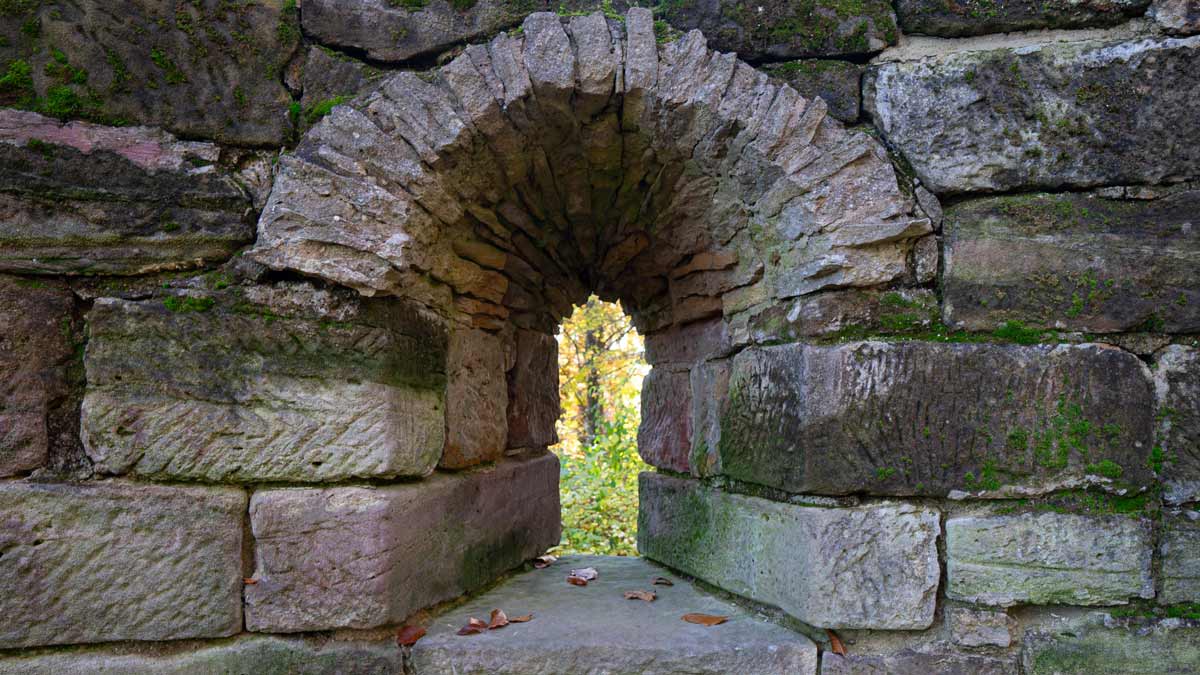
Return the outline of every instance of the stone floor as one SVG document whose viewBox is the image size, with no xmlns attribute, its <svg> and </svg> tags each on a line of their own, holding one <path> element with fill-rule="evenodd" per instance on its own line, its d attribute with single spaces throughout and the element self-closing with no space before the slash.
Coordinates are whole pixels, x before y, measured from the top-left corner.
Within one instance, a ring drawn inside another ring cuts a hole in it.
<svg viewBox="0 0 1200 675">
<path fill-rule="evenodd" d="M 810 639 L 756 616 L 745 609 L 703 591 L 645 559 L 599 556 L 570 556 L 542 569 L 520 574 L 488 592 L 438 617 L 429 627 L 429 633 L 414 646 L 411 664 L 415 675 L 469 674 L 572 675 L 588 674 L 697 675 L 735 673 L 750 675 L 815 673 L 817 649 Z M 486 621 L 494 608 L 502 609 L 510 618 L 532 613 L 532 621 L 462 637 L 455 633 L 473 617 Z M 600 576 L 585 587 L 569 585 L 566 579 L 571 569 L 595 568 Z M 714 626 L 695 625 L 681 620 L 689 612 L 730 617 L 727 622 Z M 654 591 L 658 598 L 652 602 L 624 598 L 625 591 Z M 673 580 L 674 586 L 653 586 L 651 581 L 658 575 Z"/>
</svg>

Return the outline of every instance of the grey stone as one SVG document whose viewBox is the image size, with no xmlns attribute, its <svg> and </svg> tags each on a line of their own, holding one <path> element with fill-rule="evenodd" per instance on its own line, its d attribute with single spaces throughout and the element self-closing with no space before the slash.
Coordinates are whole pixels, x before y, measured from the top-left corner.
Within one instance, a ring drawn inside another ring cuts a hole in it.
<svg viewBox="0 0 1200 675">
<path fill-rule="evenodd" d="M 359 298 L 349 292 L 318 290 L 306 283 L 197 292 L 137 302 L 100 298 L 90 314 L 90 338 L 86 358 L 88 386 L 83 405 L 83 441 L 99 472 L 174 479 L 238 482 L 338 480 L 353 477 L 422 476 L 433 470 L 444 444 L 446 336 L 443 322 L 398 300 Z"/>
<path fill-rule="evenodd" d="M 645 556 L 730 591 L 777 607 L 809 624 L 824 628 L 923 629 L 932 625 L 940 573 L 936 544 L 940 530 L 937 511 L 906 504 L 885 504 L 856 508 L 823 508 L 794 505 L 720 491 L 692 480 L 645 472 L 640 476 L 639 551 Z"/>
<path fill-rule="evenodd" d="M 998 2 L 987 0 L 900 0 L 896 5 L 900 25 L 905 33 L 955 37 L 1051 28 L 1077 28 L 1111 26 L 1121 23 L 1144 12 L 1150 0 L 1051 0 L 1047 1 L 1021 0 Z"/>
<path fill-rule="evenodd" d="M 937 194 L 1039 188 L 1078 188 L 1117 184 L 1153 184 L 1190 178 L 1200 173 L 1200 145 L 1176 142 L 1200 134 L 1200 118 L 1188 114 L 1200 69 L 1200 38 L 1132 37 L 1128 39 L 1094 39 L 1066 42 L 1015 41 L 1012 48 L 996 49 L 1004 43 L 966 44 L 948 51 L 937 45 L 896 55 L 904 60 L 880 63 L 867 70 L 864 103 L 884 137 L 904 155 L 924 184 Z M 1128 82 L 1155 82 L 1154 88 L 1144 90 L 1128 86 Z M 1128 126 L 1128 119 L 1139 119 L 1136 129 Z"/>
<path fill-rule="evenodd" d="M 1154 598 L 1154 585 L 1151 576 L 1151 530 L 1149 521 L 1125 516 L 1090 516 L 1054 513 L 1026 514 L 1009 516 L 972 516 L 951 518 L 946 521 L 947 598 L 992 605 L 1009 606 L 1022 603 L 1041 604 L 1100 605 L 1123 604 L 1134 598 Z"/>
<path fill-rule="evenodd" d="M 502 456 L 507 446 L 508 389 L 505 374 L 505 347 L 500 336 L 481 330 L 456 327 L 451 331 L 448 352 L 445 427 L 445 446 L 438 465 L 443 468 L 458 469 L 497 459 Z"/>
<path fill-rule="evenodd" d="M 972 330 L 991 330 L 1008 321 L 1075 331 L 1104 332 L 1139 330 L 1192 333 L 1200 329 L 1200 227 L 1193 224 L 1200 205 L 1200 189 L 1172 191 L 1159 199 L 1118 200 L 1078 193 L 1005 196 L 960 202 L 946 210 L 945 314 L 949 323 Z"/>
<path fill-rule="evenodd" d="M 1155 0 L 1151 6 L 1149 14 L 1159 25 L 1169 33 L 1180 35 L 1188 35 L 1200 33 L 1200 4 L 1194 0 Z"/>
<path fill-rule="evenodd" d="M 1161 562 L 1160 578 L 1161 584 L 1157 599 L 1160 604 L 1191 603 L 1200 602 L 1200 521 L 1200 512 L 1188 510 L 1184 511 L 1169 511 L 1164 514 L 1159 542 L 1159 554 Z"/>
<path fill-rule="evenodd" d="M 526 330 L 517 330 L 515 362 L 508 375 L 508 447 L 513 448 L 534 448 L 551 446 L 558 442 L 556 424 L 561 412 L 561 403 L 559 395 L 558 344 L 553 336 Z"/>
<path fill-rule="evenodd" d="M 401 621 L 416 611 L 482 587 L 507 570 L 537 556 L 559 542 L 558 459 L 547 452 L 527 460 L 502 460 L 489 468 L 454 474 L 438 473 L 420 482 L 379 487 L 337 487 L 321 489 L 271 489 L 256 491 L 250 503 L 250 522 L 256 550 L 255 583 L 246 587 L 246 628 L 258 632 L 291 632 L 346 628 L 368 628 Z"/>
<path fill-rule="evenodd" d="M 317 119 L 318 106 L 329 103 L 338 98 L 349 99 L 374 86 L 382 79 L 385 72 L 323 46 L 309 46 L 297 83 L 303 92 L 300 101 L 302 108 L 300 123 L 307 126 L 311 118 Z"/>
<path fill-rule="evenodd" d="M 83 274 L 133 274 L 190 268 L 227 259 L 254 238 L 251 198 L 238 184 L 232 172 L 218 165 L 219 148 L 213 144 L 181 141 L 163 131 L 140 127 L 108 127 L 82 122 L 65 123 L 30 112 L 0 108 L 0 226 L 0 270 L 25 273 Z"/>
<path fill-rule="evenodd" d="M 945 609 L 945 616 L 950 628 L 950 638 L 955 644 L 966 647 L 982 647 L 986 646 L 1009 647 L 1012 643 L 1012 628 L 1015 623 L 1005 611 L 980 610 L 962 607 L 954 607 Z"/>
<path fill-rule="evenodd" d="M 720 471 L 728 477 L 794 492 L 833 494 L 945 495 L 954 490 L 1000 495 L 1041 493 L 1091 480 L 1146 487 L 1155 481 L 1148 462 L 1152 452 L 1153 396 L 1148 369 L 1132 354 L 1100 345 L 1025 346 L 1001 344 L 855 342 L 829 346 L 787 345 L 742 350 L 734 359 L 727 392 L 718 397 Z"/>
<path fill-rule="evenodd" d="M 854 654 L 842 656 L 827 651 L 822 655 L 821 672 L 825 675 L 927 675 L 934 673 L 941 675 L 1018 675 L 1017 660 L 949 652 L 921 652 L 909 649 L 881 655 L 866 655 Z"/>
<path fill-rule="evenodd" d="M 402 652 L 391 639 L 379 642 L 254 636 L 213 642 L 156 646 L 152 642 L 136 648 L 123 647 L 96 649 L 76 649 L 69 652 L 50 652 L 37 655 L 0 657 L 0 675 L 58 675 L 64 673 L 82 673 L 101 675 L 239 675 L 252 673 L 256 675 L 324 675 L 337 672 L 352 675 L 396 675 L 403 672 Z"/>
<path fill-rule="evenodd" d="M 0 321 L 5 327 L 0 333 L 0 429 L 0 478 L 40 469 L 51 457 L 72 454 L 79 448 L 77 411 L 81 371 L 75 358 L 76 343 L 82 339 L 80 324 L 75 315 L 74 299 L 69 289 L 63 284 L 0 276 Z"/>
<path fill-rule="evenodd" d="M 266 0 L 250 3 L 229 3 L 222 0 L 197 0 L 169 10 L 156 0 L 127 0 L 118 7 L 107 0 L 77 0 L 67 3 L 19 2 L 7 6 L 0 28 L 0 70 L 11 70 L 16 63 L 29 65 L 31 85 L 4 87 L 0 94 L 0 105 L 45 110 L 60 117 L 82 119 L 117 125 L 136 123 L 162 127 L 182 136 L 206 138 L 239 145 L 279 146 L 290 133 L 288 108 L 292 100 L 280 76 L 300 41 L 298 3 L 287 0 Z"/>
<path fill-rule="evenodd" d="M 137 485 L 125 483 L 49 484 L 11 482 L 0 484 L 0 610 L 6 618 L 0 626 L 0 648 L 128 640 L 163 640 L 234 635 L 242 628 L 242 527 L 246 504 L 245 492 L 234 489 Z"/>
<path fill-rule="evenodd" d="M 1200 629 L 1192 625 L 1183 624 L 1177 620 L 1105 626 L 1097 622 L 1087 625 L 1068 624 L 1059 628 L 1034 629 L 1026 633 L 1022 642 L 1022 666 L 1026 675 L 1066 675 L 1070 673 L 1088 673 L 1098 675 L 1181 675 L 1200 671 Z"/>
<path fill-rule="evenodd" d="M 809 98 L 820 97 L 827 103 L 830 117 L 849 124 L 857 122 L 861 111 L 861 92 L 860 81 L 865 68 L 861 65 L 839 60 L 799 60 L 765 67 L 767 73 L 786 82 L 802 95 Z"/>
<path fill-rule="evenodd" d="M 1164 501 L 1175 504 L 1200 500 L 1200 350 L 1182 345 L 1170 345 L 1157 354 L 1154 374 L 1156 395 L 1157 444 L 1150 460 L 1164 486 Z"/>
<path fill-rule="evenodd" d="M 527 572 L 504 582 L 501 586 L 434 619 L 428 635 L 413 647 L 412 658 L 413 675 L 440 675 L 444 673 L 516 675 L 563 673 L 589 673 L 679 675 L 721 675 L 730 673 L 815 675 L 818 650 L 808 638 L 766 621 L 734 603 L 714 597 L 642 558 L 569 556 L 544 569 Z M 510 618 L 531 613 L 531 621 L 467 637 L 454 634 L 471 616 L 486 620 L 492 608 L 502 607 Z M 582 588 L 569 585 L 563 580 L 571 568 L 595 567 L 599 578 Z M 708 627 L 682 622 L 681 615 L 695 612 L 730 617 L 723 625 Z M 624 591 L 647 590 L 658 594 L 653 602 L 624 599 Z M 650 586 L 650 580 L 657 576 L 673 577 L 674 586 Z"/>
</svg>

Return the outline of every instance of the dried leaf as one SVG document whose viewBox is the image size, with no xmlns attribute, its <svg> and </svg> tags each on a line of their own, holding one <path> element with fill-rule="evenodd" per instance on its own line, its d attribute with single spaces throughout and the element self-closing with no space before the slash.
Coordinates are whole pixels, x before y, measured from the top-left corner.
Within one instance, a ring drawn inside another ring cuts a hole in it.
<svg viewBox="0 0 1200 675">
<path fill-rule="evenodd" d="M 258 580 L 253 578 L 244 578 L 243 581 L 245 585 L 254 585 L 258 583 Z"/>
<path fill-rule="evenodd" d="M 847 652 L 844 645 L 838 636 L 831 629 L 826 629 L 826 631 L 830 641 L 830 648 L 832 652 L 840 656 L 846 656 Z"/>
<path fill-rule="evenodd" d="M 492 610 L 488 626 L 489 630 L 493 630 L 501 628 L 509 624 L 509 620 L 503 610 L 498 608 Z"/>
<path fill-rule="evenodd" d="M 652 603 L 656 598 L 656 594 L 653 592 L 637 590 L 639 591 L 626 591 L 623 596 L 627 599 L 637 599 Z"/>
<path fill-rule="evenodd" d="M 542 569 L 547 567 L 557 561 L 557 557 L 552 555 L 543 555 L 534 559 L 533 563 L 534 569 Z"/>
<path fill-rule="evenodd" d="M 586 581 L 592 581 L 599 577 L 596 569 L 589 567 L 590 568 L 575 569 L 571 570 L 570 575 L 584 579 Z"/>
<path fill-rule="evenodd" d="M 721 624 L 728 620 L 729 616 L 720 616 L 698 613 L 691 613 L 681 616 L 682 620 L 686 622 L 707 626 L 713 626 Z"/>
<path fill-rule="evenodd" d="M 533 616 L 532 614 L 528 614 L 522 616 L 510 618 L 508 623 L 523 623 L 528 622 L 532 620 Z"/>
<path fill-rule="evenodd" d="M 668 586 L 669 587 L 674 585 L 672 581 L 664 577 L 659 576 L 654 578 L 651 583 L 654 585 Z"/>
<path fill-rule="evenodd" d="M 397 636 L 397 643 L 402 646 L 412 646 L 421 638 L 426 635 L 426 629 L 419 626 L 410 626 L 406 625 L 401 627 L 398 631 Z"/>
<path fill-rule="evenodd" d="M 468 622 L 468 624 L 460 629 L 456 634 L 461 636 L 477 634 L 487 630 L 488 624 L 478 619 L 471 617 Z"/>
<path fill-rule="evenodd" d="M 567 576 L 567 582 L 573 585 L 580 586 L 588 586 L 588 581 L 582 577 L 576 576 L 572 574 Z"/>
</svg>

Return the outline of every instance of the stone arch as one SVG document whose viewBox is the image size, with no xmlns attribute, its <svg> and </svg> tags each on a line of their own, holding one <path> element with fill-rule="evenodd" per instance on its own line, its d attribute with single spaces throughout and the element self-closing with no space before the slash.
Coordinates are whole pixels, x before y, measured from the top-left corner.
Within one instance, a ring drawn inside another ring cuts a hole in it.
<svg viewBox="0 0 1200 675">
<path fill-rule="evenodd" d="M 645 434 L 642 451 L 654 464 L 687 471 L 690 433 L 686 404 L 687 366 L 744 341 L 747 316 L 823 289 L 886 284 L 907 276 L 913 240 L 933 230 L 909 193 L 902 189 L 884 148 L 874 138 L 828 117 L 823 100 L 803 97 L 729 54 L 710 51 L 698 30 L 660 46 L 649 10 L 634 8 L 620 21 L 590 16 L 530 15 L 518 31 L 473 46 L 431 74 L 399 73 L 331 114 L 307 133 L 293 155 L 285 155 L 251 255 L 271 268 L 315 276 L 373 295 L 405 296 L 452 320 L 449 373 L 447 442 L 442 467 L 460 467 L 497 457 L 507 448 L 552 444 L 557 402 L 533 391 L 554 378 L 550 335 L 559 321 L 591 292 L 620 301 L 651 341 L 651 362 L 659 362 L 646 387 L 649 427 L 666 418 L 660 433 Z"/>
</svg>

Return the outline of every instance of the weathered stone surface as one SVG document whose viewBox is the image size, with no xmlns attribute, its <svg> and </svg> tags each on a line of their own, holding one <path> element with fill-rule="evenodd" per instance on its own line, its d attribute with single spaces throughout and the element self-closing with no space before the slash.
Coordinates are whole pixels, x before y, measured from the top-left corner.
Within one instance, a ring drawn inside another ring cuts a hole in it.
<svg viewBox="0 0 1200 675">
<path fill-rule="evenodd" d="M 939 43 L 918 40 L 867 71 L 864 104 L 885 138 L 896 146 L 911 164 L 923 183 L 937 194 L 1022 188 L 1074 188 L 1116 184 L 1153 184 L 1191 178 L 1200 173 L 1200 145 L 1176 141 L 1200 135 L 1200 118 L 1187 112 L 1194 106 L 1192 94 L 1200 77 L 1200 38 L 1134 37 L 1124 40 L 1100 37 L 1072 42 L 1037 42 L 1034 36 L 999 43 L 984 37 L 949 50 Z M 1154 82 L 1154 87 L 1130 87 L 1129 82 Z M 1136 128 L 1128 126 L 1128 119 L 1140 120 Z"/>
<path fill-rule="evenodd" d="M 78 447 L 78 381 L 80 373 L 74 354 L 81 327 L 75 315 L 74 299 L 69 289 L 59 284 L 0 276 L 0 351 L 0 477 L 15 475 L 42 467 L 48 460 L 52 448 L 57 455 Z"/>
<path fill-rule="evenodd" d="M 251 197 L 237 184 L 230 171 L 216 165 L 220 150 L 213 144 L 180 141 L 165 132 L 142 127 L 106 127 L 83 122 L 64 123 L 30 112 L 0 108 L 0 270 L 33 273 L 84 274 L 132 274 L 193 267 L 229 258 L 237 249 L 253 240 Z"/>
<path fill-rule="evenodd" d="M 1149 521 L 1122 516 L 1089 516 L 1054 513 L 1031 513 L 1009 516 L 952 517 L 946 521 L 947 598 L 1007 607 L 1019 603 L 1046 604 L 1098 605 L 1124 604 L 1131 598 L 1153 598 L 1154 586 L 1151 576 L 1151 530 Z"/>
<path fill-rule="evenodd" d="M 688 370 L 671 370 L 663 365 L 652 369 L 644 379 L 641 395 L 641 421 L 638 428 L 638 452 L 647 463 L 657 467 L 685 473 L 689 471 L 692 448 L 692 420 L 693 416 L 692 387 Z"/>
<path fill-rule="evenodd" d="M 1163 197 L 1151 200 L 1115 200 L 1094 194 L 1022 195 L 972 200 L 956 204 L 946 210 L 946 272 L 944 280 L 946 322 L 972 330 L 992 330 L 1010 319 L 1037 326 L 1092 332 L 1143 330 L 1192 333 L 1200 331 L 1200 228 L 1192 224 L 1200 207 L 1200 189 L 1167 191 Z"/>
<path fill-rule="evenodd" d="M 913 650 L 902 650 L 897 652 L 879 655 L 866 655 L 854 654 L 843 657 L 828 651 L 822 655 L 821 673 L 825 675 L 929 675 L 933 673 L 940 675 L 1018 675 L 1017 660 L 948 652 L 921 652 Z"/>
<path fill-rule="evenodd" d="M 719 398 L 719 452 L 723 475 L 794 492 L 837 494 L 945 495 L 954 489 L 1001 494 L 1043 492 L 1085 480 L 1085 476 L 1108 477 L 1139 486 L 1154 482 L 1147 460 L 1151 454 L 1153 394 L 1147 368 L 1132 354 L 1100 345 L 1024 346 L 1001 344 L 855 342 L 832 346 L 788 345 L 743 350 L 733 360 L 727 393 Z"/>
<path fill-rule="evenodd" d="M 1163 500 L 1176 504 L 1200 499 L 1200 350 L 1182 345 L 1170 345 L 1157 354 L 1154 375 L 1156 395 L 1157 444 L 1151 461 L 1165 487 Z"/>
<path fill-rule="evenodd" d="M 26 73 L 0 88 L 0 105 L 39 110 L 62 118 L 80 118 L 115 124 L 140 123 L 164 128 L 187 137 L 202 137 L 243 145 L 280 145 L 289 133 L 288 107 L 291 100 L 279 77 L 300 39 L 297 3 L 291 0 L 267 0 L 251 3 L 231 3 L 220 0 L 200 0 L 169 8 L 154 0 L 128 0 L 117 6 L 105 0 L 76 0 L 72 2 L 16 2 L 6 5 L 0 32 L 0 71 Z"/>
<path fill-rule="evenodd" d="M 949 625 L 951 640 L 958 645 L 968 647 L 979 647 L 988 646 L 1007 647 L 1012 644 L 1012 627 L 1014 623 L 1005 611 L 978 610 L 962 607 L 954 607 L 945 609 L 946 620 Z"/>
<path fill-rule="evenodd" d="M 1169 33 L 1180 35 L 1188 35 L 1200 33 L 1200 4 L 1193 0 L 1155 0 L 1151 6 L 1149 14 L 1153 19 Z"/>
<path fill-rule="evenodd" d="M 100 473 L 194 480 L 237 482 L 338 480 L 353 477 L 422 476 L 432 471 L 443 447 L 446 339 L 442 321 L 396 300 L 358 298 L 352 292 L 319 290 L 307 284 L 237 287 L 205 294 L 176 295 L 138 302 L 100 298 L 89 316 L 91 337 L 86 356 L 88 387 L 83 406 L 83 443 Z"/>
<path fill-rule="evenodd" d="M 1068 673 L 1090 673 L 1100 675 L 1180 675 L 1200 671 L 1200 628 L 1182 623 L 1178 618 L 1155 622 L 1104 625 L 1095 620 L 1090 626 L 1067 624 L 1056 630 L 1045 629 L 1028 631 L 1022 642 L 1022 670 L 1028 675 L 1064 675 Z"/>
<path fill-rule="evenodd" d="M 820 97 L 826 102 L 830 116 L 843 122 L 853 123 L 858 120 L 861 110 L 861 92 L 860 81 L 865 67 L 854 63 L 837 60 L 802 60 L 764 67 L 767 73 L 786 82 L 800 94 L 809 98 Z"/>
<path fill-rule="evenodd" d="M 401 651 L 391 639 L 378 642 L 331 640 L 311 640 L 270 636 L 252 636 L 214 642 L 194 643 L 181 647 L 178 643 L 158 649 L 149 644 L 136 649 L 126 648 L 80 649 L 9 658 L 0 657 L 0 675 L 58 675 L 65 673 L 128 675 L 197 675 L 253 673 L 257 675 L 326 675 L 330 673 L 344 673 L 356 675 L 394 675 L 403 672 Z"/>
<path fill-rule="evenodd" d="M 642 558 L 573 556 L 561 559 L 548 568 L 521 574 L 482 596 L 435 619 L 427 636 L 413 647 L 412 664 L 414 675 L 454 673 L 461 675 L 527 675 L 533 673 L 654 673 L 658 675 L 723 675 L 729 673 L 812 675 L 816 672 L 817 648 L 808 638 L 761 619 L 738 605 L 715 597 L 676 577 L 672 587 L 653 587 L 658 598 L 652 603 L 624 599 L 623 591 L 653 588 L 648 584 L 653 577 L 674 575 Z M 485 617 L 494 608 L 503 607 L 510 617 L 532 613 L 534 620 L 464 639 L 454 633 L 471 617 Z M 683 622 L 679 617 L 690 611 L 730 617 L 718 630 Z M 595 567 L 599 577 L 583 589 L 562 582 L 569 569 Z"/>
<path fill-rule="evenodd" d="M 157 640 L 229 636 L 242 630 L 242 526 L 246 504 L 245 492 L 226 488 L 189 488 L 110 483 L 86 484 L 40 484 L 13 482 L 0 484 L 0 611 L 6 619 L 0 625 L 0 648 L 126 640 Z"/>
<path fill-rule="evenodd" d="M 1165 513 L 1159 542 L 1161 566 L 1160 574 L 1161 584 L 1157 599 L 1160 604 L 1166 604 L 1200 602 L 1200 521 L 1200 512 L 1189 509 Z"/>
<path fill-rule="evenodd" d="M 743 329 L 740 320 L 732 330 L 736 344 L 766 344 L 798 341 L 804 338 L 917 333 L 928 331 L 940 310 L 936 294 L 926 289 L 906 289 L 886 292 L 852 289 L 820 292 L 783 303 L 777 303 L 748 311 Z"/>
<path fill-rule="evenodd" d="M 558 443 L 556 424 L 561 412 L 561 404 L 559 395 L 558 344 L 553 336 L 526 330 L 517 330 L 515 364 L 508 372 L 508 448 L 543 448 Z"/>
<path fill-rule="evenodd" d="M 321 105 L 330 103 L 339 98 L 349 99 L 372 86 L 382 78 L 384 72 L 323 46 L 310 46 L 306 54 L 297 84 L 302 91 L 301 101 L 303 124 L 309 124 L 311 119 L 315 119 Z"/>
<path fill-rule="evenodd" d="M 438 466 L 457 470 L 501 457 L 507 447 L 508 392 L 506 377 L 505 347 L 500 336 L 481 330 L 456 327 L 451 332 L 448 352 L 445 427 L 445 446 Z"/>
<path fill-rule="evenodd" d="M 345 627 L 366 628 L 400 621 L 417 610 L 479 588 L 502 573 L 542 553 L 559 542 L 558 459 L 547 452 L 528 460 L 502 460 L 489 469 L 457 474 L 437 474 L 421 482 L 380 487 L 347 487 L 256 491 L 250 505 L 250 522 L 256 545 L 256 583 L 246 587 L 246 627 L 258 632 L 295 632 Z"/>
<path fill-rule="evenodd" d="M 651 473 L 640 474 L 639 550 L 643 555 L 735 593 L 776 606 L 807 623 L 826 628 L 920 629 L 931 626 L 939 577 L 936 543 L 940 531 L 938 512 L 901 503 L 842 509 L 799 506 L 723 492 L 692 480 Z"/>
<path fill-rule="evenodd" d="M 900 0 L 896 7 L 900 26 L 906 34 L 921 34 L 945 37 L 957 37 L 1049 28 L 1075 28 L 1109 26 L 1116 25 L 1144 12 L 1150 1 L 1146 0 L 1007 0 L 1000 2 L 988 0 Z"/>
<path fill-rule="evenodd" d="M 713 319 L 705 321 L 694 322 L 644 336 L 646 361 L 652 365 L 664 365 L 689 366 L 697 362 L 726 355 L 732 350 L 727 325 L 722 319 Z"/>
</svg>

